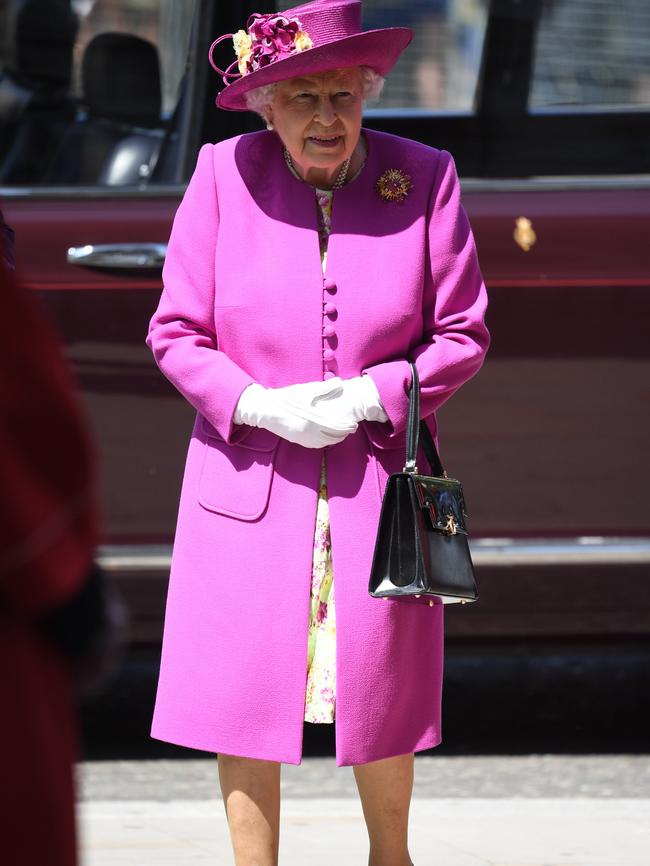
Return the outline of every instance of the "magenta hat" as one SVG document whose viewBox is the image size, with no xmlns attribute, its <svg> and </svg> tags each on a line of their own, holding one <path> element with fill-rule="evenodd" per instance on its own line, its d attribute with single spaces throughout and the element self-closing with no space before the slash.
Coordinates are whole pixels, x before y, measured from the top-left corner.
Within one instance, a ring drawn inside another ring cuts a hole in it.
<svg viewBox="0 0 650 866">
<path fill-rule="evenodd" d="M 227 110 L 247 110 L 245 93 L 257 87 L 294 77 L 348 67 L 367 65 L 383 76 L 390 71 L 413 37 L 413 31 L 405 26 L 361 31 L 361 0 L 315 0 L 281 12 L 264 15 L 255 13 L 249 17 L 246 28 L 234 34 L 225 34 L 214 41 L 209 52 L 210 63 L 222 77 L 226 86 L 217 96 L 216 105 Z M 224 71 L 215 65 L 212 56 L 215 45 L 231 37 L 237 57 Z"/>
</svg>

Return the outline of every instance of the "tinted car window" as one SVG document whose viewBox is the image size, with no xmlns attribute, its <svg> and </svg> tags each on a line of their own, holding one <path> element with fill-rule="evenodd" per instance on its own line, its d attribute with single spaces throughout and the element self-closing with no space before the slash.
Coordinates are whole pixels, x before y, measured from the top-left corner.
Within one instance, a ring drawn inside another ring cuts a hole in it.
<svg viewBox="0 0 650 866">
<path fill-rule="evenodd" d="M 530 107 L 557 106 L 596 106 L 601 107 L 650 106 L 650 5 L 647 0 L 620 0 L 614 4 L 609 0 L 548 0 L 543 4 L 537 34 Z"/>
<path fill-rule="evenodd" d="M 185 66 L 194 0 L 114 0 L 107 2 L 84 0 L 24 0 L 6 4 L 3 22 L 7 36 L 0 79 L 0 183 L 4 185 L 36 186 L 79 185 L 119 186 L 146 183 L 153 172 L 167 132 Z"/>
</svg>

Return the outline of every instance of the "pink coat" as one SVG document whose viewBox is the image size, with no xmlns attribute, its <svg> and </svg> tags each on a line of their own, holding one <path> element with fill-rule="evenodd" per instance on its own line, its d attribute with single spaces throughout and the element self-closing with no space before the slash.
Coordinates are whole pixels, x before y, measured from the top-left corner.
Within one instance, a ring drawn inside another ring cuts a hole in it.
<svg viewBox="0 0 650 866">
<path fill-rule="evenodd" d="M 289 442 L 266 430 L 232 423 L 242 389 L 254 381 L 271 388 L 337 375 L 345 379 L 367 372 L 375 381 L 390 421 L 361 422 L 357 431 L 326 451 L 337 627 L 336 686 L 336 765 L 354 765 L 432 747 L 440 743 L 443 658 L 443 605 L 429 606 L 427 599 L 372 599 L 367 588 L 383 490 L 389 474 L 403 469 L 410 375 L 407 358 L 416 361 L 421 385 L 421 413 L 436 436 L 435 410 L 481 367 L 490 339 L 484 321 L 487 298 L 470 225 L 462 205 L 454 160 L 448 152 L 366 128 L 368 159 L 359 177 L 335 192 L 325 278 L 321 269 L 314 190 L 288 172 L 276 132 L 261 131 L 204 146 L 174 222 L 163 276 L 164 289 L 146 339 L 161 369 L 197 411 L 183 479 L 167 603 L 160 675 L 151 736 L 197 749 L 296 764 L 301 762 L 306 680 L 311 561 L 322 452 Z M 377 179 L 391 167 L 409 174 L 414 185 L 403 201 L 386 201 L 376 189 Z M 428 472 L 429 466 L 420 450 L 418 466 Z M 325 325 L 334 325 L 334 335 L 324 335 Z"/>
</svg>

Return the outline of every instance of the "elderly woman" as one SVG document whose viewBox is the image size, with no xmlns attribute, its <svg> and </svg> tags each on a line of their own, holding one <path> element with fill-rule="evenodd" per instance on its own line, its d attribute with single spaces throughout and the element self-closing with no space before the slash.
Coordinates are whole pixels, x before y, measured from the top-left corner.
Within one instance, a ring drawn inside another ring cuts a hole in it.
<svg viewBox="0 0 650 866">
<path fill-rule="evenodd" d="M 237 58 L 222 74 L 227 85 L 216 98 L 221 109 L 259 111 L 269 128 L 201 147 L 195 171 L 175 218 L 163 275 L 164 289 L 146 339 L 161 369 L 197 411 L 182 486 L 167 604 L 161 666 L 152 733 L 158 739 L 215 753 L 237 865 L 278 863 L 280 763 L 301 763 L 303 723 L 336 723 L 336 765 L 353 765 L 370 839 L 370 866 L 409 866 L 407 820 L 412 787 L 414 753 L 440 744 L 443 659 L 443 605 L 422 597 L 382 600 L 369 596 L 368 583 L 382 497 L 389 474 L 403 470 L 412 360 L 420 373 L 420 415 L 436 436 L 436 410 L 480 368 L 490 340 L 484 321 L 486 294 L 452 156 L 448 152 L 361 127 L 363 100 L 375 94 L 413 35 L 406 27 L 362 32 L 358 0 L 319 0 L 276 15 L 254 15 L 233 38 Z M 424 455 L 418 453 L 420 471 L 431 472 Z"/>
</svg>

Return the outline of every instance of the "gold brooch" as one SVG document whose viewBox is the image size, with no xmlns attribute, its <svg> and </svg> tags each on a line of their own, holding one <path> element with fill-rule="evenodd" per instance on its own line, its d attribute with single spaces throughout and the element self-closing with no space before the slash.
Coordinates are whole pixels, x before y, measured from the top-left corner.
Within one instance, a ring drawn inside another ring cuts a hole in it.
<svg viewBox="0 0 650 866">
<path fill-rule="evenodd" d="M 388 201 L 401 201 L 405 199 L 409 191 L 413 185 L 410 176 L 398 169 L 387 169 L 381 176 L 377 182 L 376 186 L 379 193 L 382 198 Z"/>
</svg>

